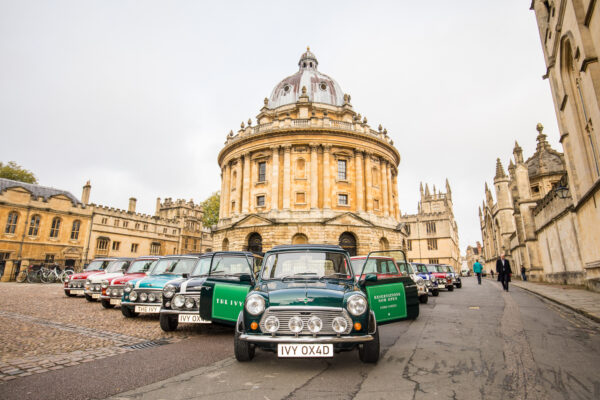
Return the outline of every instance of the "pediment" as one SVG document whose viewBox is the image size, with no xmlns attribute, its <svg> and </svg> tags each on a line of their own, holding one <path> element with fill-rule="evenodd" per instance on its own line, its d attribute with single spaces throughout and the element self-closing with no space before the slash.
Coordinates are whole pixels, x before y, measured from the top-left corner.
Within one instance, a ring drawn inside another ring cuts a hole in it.
<svg viewBox="0 0 600 400">
<path fill-rule="evenodd" d="M 375 225 L 367 221 L 355 214 L 350 212 L 347 212 L 325 221 L 325 225 L 343 225 L 358 226 L 371 227 Z"/>
<path fill-rule="evenodd" d="M 266 218 L 261 217 L 255 214 L 252 214 L 233 224 L 233 227 L 239 228 L 243 227 L 247 227 L 264 226 L 273 225 L 273 221 Z"/>
</svg>

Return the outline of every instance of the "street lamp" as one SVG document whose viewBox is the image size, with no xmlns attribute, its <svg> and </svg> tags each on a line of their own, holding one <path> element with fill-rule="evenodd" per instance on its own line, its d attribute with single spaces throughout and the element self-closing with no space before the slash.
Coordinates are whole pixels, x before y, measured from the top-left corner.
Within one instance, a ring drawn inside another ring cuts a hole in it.
<svg viewBox="0 0 600 400">
<path fill-rule="evenodd" d="M 569 190 L 568 186 L 565 186 L 561 185 L 557 187 L 556 187 L 555 191 L 560 199 L 565 199 L 569 197 Z"/>
</svg>

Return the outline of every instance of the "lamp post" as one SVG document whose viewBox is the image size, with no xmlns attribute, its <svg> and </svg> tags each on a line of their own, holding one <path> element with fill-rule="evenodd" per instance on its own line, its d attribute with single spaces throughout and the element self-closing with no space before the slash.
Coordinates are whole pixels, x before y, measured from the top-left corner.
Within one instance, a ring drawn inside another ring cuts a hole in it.
<svg viewBox="0 0 600 400">
<path fill-rule="evenodd" d="M 569 190 L 568 186 L 565 186 L 561 185 L 557 187 L 556 187 L 555 191 L 560 199 L 565 199 L 569 197 Z"/>
</svg>

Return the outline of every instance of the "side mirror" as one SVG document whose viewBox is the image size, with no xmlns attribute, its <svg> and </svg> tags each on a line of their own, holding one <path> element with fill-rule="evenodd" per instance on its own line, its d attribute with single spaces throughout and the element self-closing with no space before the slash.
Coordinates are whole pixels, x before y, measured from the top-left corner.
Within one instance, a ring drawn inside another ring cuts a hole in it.
<svg viewBox="0 0 600 400">
<path fill-rule="evenodd" d="M 190 275 L 189 273 L 183 273 L 182 276 L 183 279 L 188 279 Z"/>
<path fill-rule="evenodd" d="M 126 272 L 129 266 L 130 265 L 124 265 L 121 269 L 122 272 Z"/>
<path fill-rule="evenodd" d="M 242 282 L 252 282 L 252 276 L 249 274 L 242 274 L 240 275 L 239 276 L 239 281 Z"/>
<path fill-rule="evenodd" d="M 378 279 L 376 274 L 367 274 L 365 277 L 365 282 L 377 282 Z"/>
</svg>

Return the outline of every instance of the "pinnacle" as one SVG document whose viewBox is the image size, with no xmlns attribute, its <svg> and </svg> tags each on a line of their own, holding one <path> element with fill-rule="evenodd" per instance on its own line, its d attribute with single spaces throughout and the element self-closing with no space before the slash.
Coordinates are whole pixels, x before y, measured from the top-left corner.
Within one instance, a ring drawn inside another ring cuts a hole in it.
<svg viewBox="0 0 600 400">
<path fill-rule="evenodd" d="M 495 179 L 504 178 L 506 177 L 500 158 L 497 158 L 496 168 L 496 172 Z"/>
</svg>

